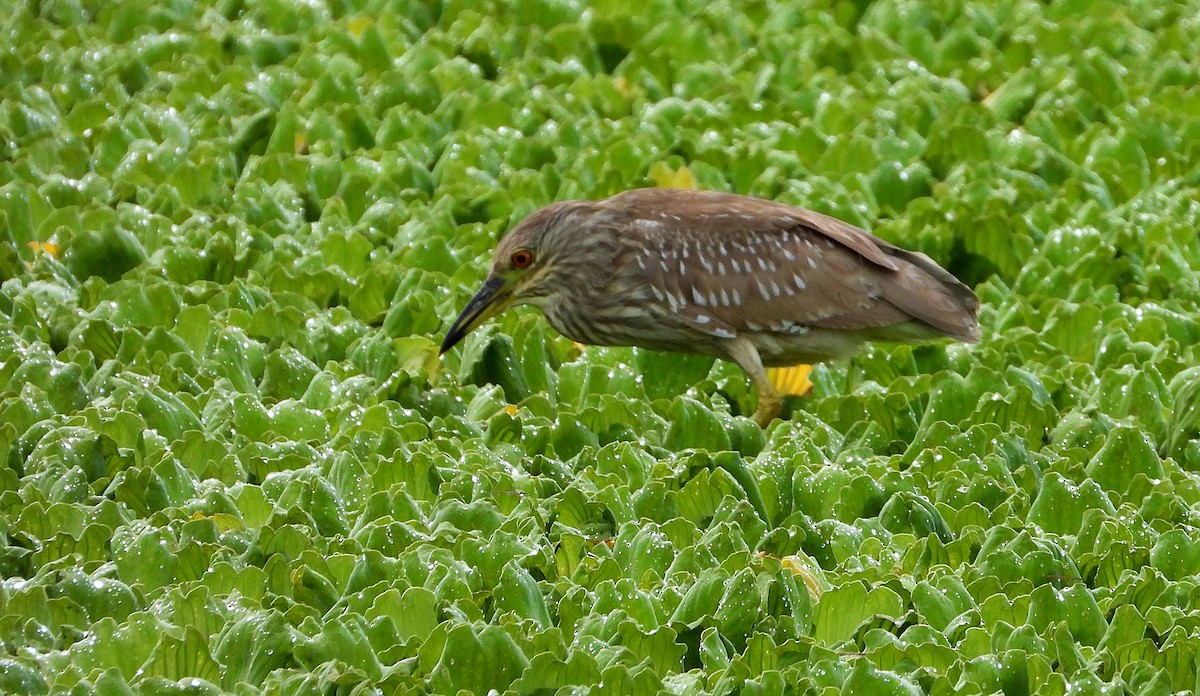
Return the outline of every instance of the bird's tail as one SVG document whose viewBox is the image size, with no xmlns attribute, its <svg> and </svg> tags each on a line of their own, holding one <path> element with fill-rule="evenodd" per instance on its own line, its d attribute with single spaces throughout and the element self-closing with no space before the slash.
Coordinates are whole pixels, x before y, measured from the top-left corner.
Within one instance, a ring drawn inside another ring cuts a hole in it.
<svg viewBox="0 0 1200 696">
<path fill-rule="evenodd" d="M 885 286 L 884 296 L 887 301 L 919 321 L 954 339 L 970 343 L 978 342 L 981 336 L 977 316 L 979 301 L 973 290 L 924 254 L 889 246 L 885 252 L 899 263 L 900 268 L 892 281 Z"/>
</svg>

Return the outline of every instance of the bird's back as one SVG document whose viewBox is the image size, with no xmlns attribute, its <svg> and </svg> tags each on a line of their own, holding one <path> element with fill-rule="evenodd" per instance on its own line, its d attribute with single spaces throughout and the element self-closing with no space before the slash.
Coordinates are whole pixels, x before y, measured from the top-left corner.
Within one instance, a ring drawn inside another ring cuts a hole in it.
<svg viewBox="0 0 1200 696">
<path fill-rule="evenodd" d="M 901 249 L 843 221 L 795 206 L 727 193 L 664 189 L 642 189 L 626 192 L 601 202 L 628 250 L 621 261 L 663 308 L 662 316 L 678 318 L 696 331 L 719 339 L 757 335 L 769 363 L 773 348 L 779 361 L 836 357 L 865 340 L 912 340 L 942 335 L 969 342 L 978 341 L 977 298 L 970 289 L 923 254 Z"/>
</svg>

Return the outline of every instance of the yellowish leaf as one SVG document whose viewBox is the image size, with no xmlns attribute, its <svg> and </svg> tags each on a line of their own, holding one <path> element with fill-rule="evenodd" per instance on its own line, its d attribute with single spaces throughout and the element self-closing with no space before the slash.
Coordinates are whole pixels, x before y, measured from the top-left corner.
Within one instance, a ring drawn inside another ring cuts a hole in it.
<svg viewBox="0 0 1200 696">
<path fill-rule="evenodd" d="M 366 28 L 372 24 L 372 19 L 368 16 L 359 16 L 350 20 L 347 25 L 347 28 L 350 34 L 358 38 Z"/>
<path fill-rule="evenodd" d="M 59 258 L 59 245 L 53 242 L 42 242 L 31 241 L 26 245 L 35 252 L 43 252 L 55 259 Z"/>
<path fill-rule="evenodd" d="M 650 166 L 649 177 L 660 188 L 697 189 L 697 183 L 694 175 L 686 165 L 674 170 L 663 162 L 657 162 Z"/>
<path fill-rule="evenodd" d="M 769 380 L 782 395 L 795 395 L 800 396 L 808 393 L 813 386 L 809 378 L 812 369 L 812 365 L 798 365 L 790 367 L 771 368 L 767 370 Z"/>
<path fill-rule="evenodd" d="M 234 529 L 243 529 L 244 525 L 240 519 L 235 516 L 225 513 L 213 513 L 210 517 L 216 525 L 219 533 L 224 533 Z"/>
<path fill-rule="evenodd" d="M 398 361 L 398 369 L 412 374 L 422 369 L 430 382 L 436 382 L 441 365 L 440 355 L 436 343 L 424 337 L 413 336 L 402 338 L 393 339 L 393 345 Z"/>
<path fill-rule="evenodd" d="M 831 587 L 830 583 L 826 580 L 821 570 L 814 561 L 806 556 L 794 555 L 788 555 L 779 560 L 782 567 L 789 570 L 804 583 L 811 597 L 815 600 L 819 599 L 823 593 Z"/>
</svg>

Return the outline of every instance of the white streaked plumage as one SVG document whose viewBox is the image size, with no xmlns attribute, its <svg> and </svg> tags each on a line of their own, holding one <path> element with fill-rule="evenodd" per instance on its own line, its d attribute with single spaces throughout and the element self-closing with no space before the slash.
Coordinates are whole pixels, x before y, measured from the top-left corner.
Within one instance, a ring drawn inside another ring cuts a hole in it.
<svg viewBox="0 0 1200 696">
<path fill-rule="evenodd" d="M 502 240 L 496 251 L 491 277 L 508 283 L 504 302 L 537 304 L 556 329 L 577 341 L 710 354 L 736 361 L 754 380 L 760 391 L 759 421 L 770 416 L 772 394 L 762 366 L 812 362 L 845 356 L 869 340 L 911 341 L 942 336 L 973 342 L 979 337 L 974 293 L 926 256 L 900 249 L 840 220 L 781 203 L 723 193 L 643 188 L 600 201 L 566 201 L 535 211 Z M 516 270 L 510 260 L 515 250 L 529 250 L 536 261 L 526 269 Z M 466 309 L 442 346 L 452 346 L 460 337 Z"/>
</svg>

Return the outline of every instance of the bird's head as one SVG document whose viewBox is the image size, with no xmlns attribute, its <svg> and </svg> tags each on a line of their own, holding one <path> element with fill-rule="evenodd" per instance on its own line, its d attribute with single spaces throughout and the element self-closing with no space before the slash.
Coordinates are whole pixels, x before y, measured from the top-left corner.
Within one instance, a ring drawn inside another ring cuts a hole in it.
<svg viewBox="0 0 1200 696">
<path fill-rule="evenodd" d="M 529 304 L 543 307 L 561 294 L 571 292 L 578 287 L 579 279 L 569 277 L 594 261 L 586 233 L 595 228 L 593 216 L 598 209 L 594 203 L 583 201 L 564 201 L 544 207 L 528 216 L 500 241 L 494 253 L 491 271 L 482 286 L 455 320 L 448 331 L 441 347 L 442 354 L 449 350 L 480 324 L 514 306 Z"/>
</svg>

